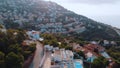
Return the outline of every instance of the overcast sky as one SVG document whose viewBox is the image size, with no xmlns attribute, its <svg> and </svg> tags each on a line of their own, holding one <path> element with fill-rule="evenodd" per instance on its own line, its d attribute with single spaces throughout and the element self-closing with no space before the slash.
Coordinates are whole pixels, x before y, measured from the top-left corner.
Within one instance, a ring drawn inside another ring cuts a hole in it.
<svg viewBox="0 0 120 68">
<path fill-rule="evenodd" d="M 117 27 L 119 27 L 120 29 L 120 0 L 49 0 L 57 3 L 60 5 L 61 5 L 69 10 L 73 11 L 78 14 L 86 16 L 94 20 L 104 23 Z"/>
</svg>

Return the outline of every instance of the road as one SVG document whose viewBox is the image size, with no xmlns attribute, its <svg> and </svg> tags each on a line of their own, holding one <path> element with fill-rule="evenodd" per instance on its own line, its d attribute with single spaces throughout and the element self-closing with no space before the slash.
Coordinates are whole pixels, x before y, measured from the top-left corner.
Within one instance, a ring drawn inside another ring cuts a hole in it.
<svg viewBox="0 0 120 68">
<path fill-rule="evenodd" d="M 46 58 L 44 63 L 43 68 L 50 68 L 51 66 L 51 52 L 46 52 L 46 57 L 44 58 Z"/>
<path fill-rule="evenodd" d="M 42 60 L 43 54 L 43 46 L 40 42 L 36 41 L 36 48 L 35 55 L 33 61 L 30 66 L 30 68 L 39 68 L 40 61 Z"/>
</svg>

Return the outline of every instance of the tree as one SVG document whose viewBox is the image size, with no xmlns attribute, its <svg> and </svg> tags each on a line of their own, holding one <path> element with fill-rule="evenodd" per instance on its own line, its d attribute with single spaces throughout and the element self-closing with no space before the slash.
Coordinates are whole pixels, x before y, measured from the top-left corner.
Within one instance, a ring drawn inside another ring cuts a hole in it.
<svg viewBox="0 0 120 68">
<path fill-rule="evenodd" d="M 28 51 L 31 51 L 33 53 L 36 49 L 36 44 L 30 44 L 29 48 L 28 46 Z"/>
<path fill-rule="evenodd" d="M 93 61 L 92 66 L 92 68 L 106 68 L 107 65 L 108 67 L 109 62 L 103 57 L 101 56 L 97 58 Z"/>
<path fill-rule="evenodd" d="M 0 29 L 3 28 L 3 27 L 0 23 Z"/>
<path fill-rule="evenodd" d="M 9 68 L 22 68 L 24 59 L 23 58 L 22 56 L 14 53 L 15 52 L 11 52 L 7 54 L 9 55 L 6 56 L 6 67 Z"/>
<path fill-rule="evenodd" d="M 107 50 L 108 54 L 112 57 L 115 62 L 115 65 L 113 65 L 113 68 L 118 68 L 120 64 L 120 58 L 117 57 L 120 57 L 120 47 L 119 46 L 117 47 L 111 46 L 113 47 L 111 47 L 108 49 Z"/>
<path fill-rule="evenodd" d="M 58 42 L 56 37 L 54 35 L 50 34 L 43 34 L 40 36 L 44 37 L 43 43 L 46 45 L 48 44 L 53 46 L 56 47 L 58 46 Z"/>
<path fill-rule="evenodd" d="M 78 54 L 74 54 L 74 59 L 80 59 L 79 55 Z"/>
<path fill-rule="evenodd" d="M 24 58 L 25 56 L 25 60 L 26 59 L 34 52 L 36 48 L 35 44 L 31 44 L 31 45 L 24 49 L 24 46 L 21 46 L 21 42 L 26 38 L 25 32 L 22 30 L 9 29 L 5 32 L 7 33 L 5 33 L 1 31 L 0 32 L 0 52 L 1 50 L 0 55 L 0 68 L 22 68 L 24 60 Z M 22 56 L 24 55 L 24 57 Z"/>
<path fill-rule="evenodd" d="M 95 59 L 93 63 L 92 64 L 92 68 L 103 68 L 102 65 L 102 61 L 98 59 Z"/>
<path fill-rule="evenodd" d="M 23 52 L 24 60 L 27 60 L 29 56 L 30 56 L 32 52 L 30 51 L 25 51 Z"/>
<path fill-rule="evenodd" d="M 19 43 L 23 42 L 23 39 L 24 41 L 26 37 L 26 33 L 22 30 L 19 30 L 17 33 L 16 37 L 17 43 L 21 44 Z"/>
<path fill-rule="evenodd" d="M 36 44 L 33 43 L 28 46 L 24 46 L 26 47 L 22 49 L 24 49 L 23 54 L 25 60 L 27 60 L 29 56 L 35 52 L 36 48 Z"/>
<path fill-rule="evenodd" d="M 66 46 L 65 49 L 67 50 L 71 50 L 74 49 L 70 46 Z"/>
<path fill-rule="evenodd" d="M 16 44 L 12 45 L 11 44 L 8 48 L 8 52 L 13 52 L 17 54 L 20 53 L 22 53 L 22 47 L 21 49 L 20 45 Z"/>
<path fill-rule="evenodd" d="M 97 48 L 96 48 L 95 47 L 94 52 L 96 52 L 98 55 L 99 51 Z"/>
<path fill-rule="evenodd" d="M 58 47 L 59 45 L 57 41 L 58 40 L 51 40 L 50 46 L 51 45 L 54 47 Z"/>
<path fill-rule="evenodd" d="M 0 52 L 0 68 L 5 68 L 5 58 L 4 60 L 5 54 L 2 52 Z"/>
<path fill-rule="evenodd" d="M 15 43 L 20 44 L 26 37 L 25 36 L 25 32 L 23 31 L 11 29 L 10 29 L 8 30 L 7 31 L 7 39 L 9 43 L 8 42 L 9 46 L 11 44 L 17 44 Z"/>
<path fill-rule="evenodd" d="M 104 41 L 102 40 L 100 40 L 99 45 L 103 45 L 104 43 Z"/>
<path fill-rule="evenodd" d="M 83 52 L 82 51 L 78 51 L 80 52 L 77 52 L 79 56 L 83 57 L 85 60 L 85 56 Z"/>
</svg>

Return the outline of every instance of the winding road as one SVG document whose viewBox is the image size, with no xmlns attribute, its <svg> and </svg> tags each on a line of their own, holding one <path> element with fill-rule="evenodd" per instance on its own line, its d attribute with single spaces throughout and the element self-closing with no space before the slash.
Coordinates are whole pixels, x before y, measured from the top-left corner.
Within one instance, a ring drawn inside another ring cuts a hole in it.
<svg viewBox="0 0 120 68">
<path fill-rule="evenodd" d="M 44 64 L 43 63 L 43 68 L 50 68 L 51 66 L 51 52 L 46 52 L 46 56 L 45 59 L 46 57 Z"/>
<path fill-rule="evenodd" d="M 30 68 L 39 68 L 39 65 L 42 59 L 43 55 L 43 46 L 40 42 L 36 41 L 35 40 L 36 44 L 36 49 L 34 58 L 32 64 L 31 62 Z"/>
</svg>

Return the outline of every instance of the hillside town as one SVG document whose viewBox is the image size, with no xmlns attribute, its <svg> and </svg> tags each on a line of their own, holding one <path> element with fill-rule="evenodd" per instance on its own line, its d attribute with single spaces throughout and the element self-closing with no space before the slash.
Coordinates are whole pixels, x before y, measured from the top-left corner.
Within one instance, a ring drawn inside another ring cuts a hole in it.
<svg viewBox="0 0 120 68">
<path fill-rule="evenodd" d="M 0 23 L 4 24 L 8 28 L 12 27 L 13 26 L 17 28 L 17 27 L 30 29 L 32 28 L 38 30 L 42 32 L 55 33 L 61 32 L 62 33 L 70 32 L 74 31 L 78 32 L 82 32 L 86 29 L 82 21 L 83 19 L 84 21 L 84 17 L 78 18 L 81 17 L 76 15 L 75 17 L 72 16 L 74 13 L 67 10 L 60 6 L 57 6 L 57 4 L 52 2 L 47 2 L 40 0 L 38 4 L 37 0 L 33 1 L 35 0 L 28 1 L 30 0 L 15 0 L 17 1 L 12 0 L 8 1 L 6 0 L 2 2 L 0 2 Z M 40 12 L 35 12 L 31 10 L 33 9 L 35 10 Z M 8 27 L 8 23 L 9 21 L 9 25 Z M 31 28 L 29 28 L 30 26 Z M 21 5 L 22 4 L 24 5 Z M 39 7 L 40 6 L 42 7 Z M 53 12 L 55 13 L 52 13 Z"/>
<path fill-rule="evenodd" d="M 109 63 L 107 67 L 110 68 L 111 68 L 111 67 L 114 63 L 113 59 L 109 56 L 104 47 L 98 44 L 98 42 L 92 41 L 88 44 L 84 45 L 84 47 L 79 45 L 80 44 L 73 43 L 69 46 L 72 46 L 72 50 L 66 50 L 65 48 L 53 47 L 53 46 L 49 44 L 45 45 L 44 45 L 40 43 L 44 40 L 43 37 L 41 41 L 40 39 L 42 38 L 39 36 L 39 32 L 35 31 L 30 31 L 26 33 L 28 34 L 30 39 L 36 41 L 37 43 L 36 49 L 37 47 L 39 50 L 38 46 L 42 46 L 43 49 L 42 50 L 43 56 L 41 57 L 42 59 L 38 59 L 38 55 L 37 54 L 41 53 L 39 52 L 34 54 L 36 54 L 33 60 L 34 64 L 31 64 L 33 65 L 29 67 L 32 68 L 36 68 L 34 67 L 39 68 L 85 68 L 84 65 L 84 63 L 82 62 L 90 63 L 94 62 L 95 59 L 101 56 L 103 56 Z M 79 54 L 77 54 L 75 53 L 79 51 L 82 51 L 85 56 L 86 60 L 85 61 L 84 56 L 79 56 Z M 104 40 L 104 46 L 106 46 L 110 45 L 109 42 L 110 41 Z M 116 45 L 116 43 L 112 41 L 111 40 L 111 45 L 117 46 Z M 79 59 L 75 58 L 74 59 L 75 55 L 75 54 L 78 55 Z M 34 61 L 37 57 L 37 59 L 34 63 Z M 36 61 L 38 61 L 40 62 L 36 63 Z M 25 42 L 28 43 L 28 41 Z M 38 60 L 42 60 L 40 61 Z M 35 64 L 39 64 L 37 65 Z"/>
<path fill-rule="evenodd" d="M 50 1 L 40 0 L 0 0 L 0 68 L 119 68 L 120 66 L 120 29 L 100 22 L 95 21 L 89 18 L 82 15 L 77 14 L 69 10 L 68 10 L 54 2 Z"/>
<path fill-rule="evenodd" d="M 98 35 L 97 38 L 98 37 L 109 40 L 116 40 L 120 38 L 119 35 L 119 30 L 117 28 L 113 28 L 112 26 L 101 23 L 98 22 L 81 15 L 79 15 L 73 12 L 68 10 L 54 2 L 50 1 L 38 0 L 4 0 L 5 1 L 0 1 L 0 23 L 4 25 L 7 29 L 11 28 L 16 29 L 35 30 L 40 31 L 42 33 L 57 33 L 68 34 L 68 33 L 73 35 L 74 34 L 79 34 L 86 39 L 97 40 L 96 38 L 96 34 Z M 103 33 L 102 34 L 102 35 L 99 34 Z M 92 34 L 87 34 L 90 33 Z M 105 36 L 106 35 L 108 36 Z"/>
<path fill-rule="evenodd" d="M 99 61 L 103 61 L 100 63 L 104 66 L 103 67 L 112 68 L 114 67 L 116 63 L 114 59 L 108 54 L 105 47 L 118 47 L 118 46 L 117 42 L 113 41 L 104 40 L 102 41 L 86 41 L 88 42 L 84 44 L 80 44 L 75 42 L 70 42 L 71 39 L 64 38 L 60 40 L 55 41 L 55 38 L 58 36 L 54 36 L 47 33 L 48 34 L 42 34 L 41 32 L 33 30 L 29 31 L 25 31 L 26 36 L 25 40 L 21 41 L 22 42 L 21 46 L 22 44 L 23 49 L 30 46 L 33 46 L 37 49 L 34 49 L 33 54 L 33 55 L 27 57 L 27 58 L 24 62 L 23 68 L 86 68 L 86 66 L 87 66 L 91 68 L 95 67 L 93 65 L 93 63 L 98 59 L 102 59 Z M 13 38 L 17 38 L 17 35 L 19 35 L 19 32 L 15 30 L 13 30 Z M 5 27 L 1 26 L 0 31 L 7 34 L 8 32 Z M 61 38 L 56 38 L 59 39 Z"/>
</svg>

